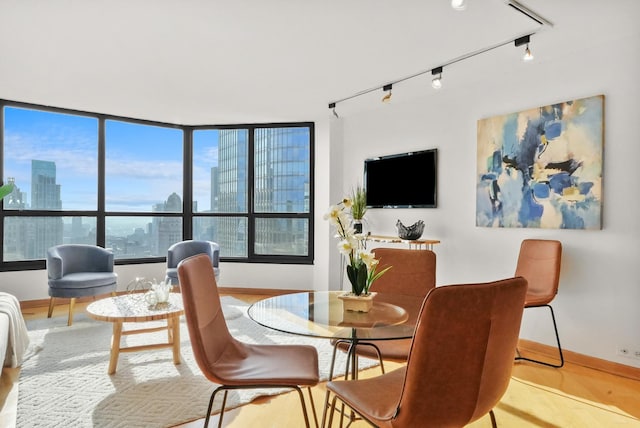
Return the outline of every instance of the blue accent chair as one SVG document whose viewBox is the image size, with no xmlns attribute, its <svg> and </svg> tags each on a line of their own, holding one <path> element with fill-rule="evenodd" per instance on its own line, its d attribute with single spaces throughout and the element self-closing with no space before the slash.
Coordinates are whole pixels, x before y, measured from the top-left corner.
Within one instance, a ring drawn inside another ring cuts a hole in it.
<svg viewBox="0 0 640 428">
<path fill-rule="evenodd" d="M 194 240 L 186 240 L 174 244 L 168 249 L 167 258 L 167 262 L 166 277 L 169 278 L 174 286 L 179 285 L 177 269 L 179 263 L 184 259 L 199 254 L 207 254 L 211 260 L 214 271 L 216 282 L 218 282 L 220 277 L 219 258 L 220 248 L 218 244 L 210 241 Z"/>
<path fill-rule="evenodd" d="M 52 316 L 55 298 L 70 298 L 69 306 L 68 325 L 71 326 L 73 321 L 73 309 L 77 297 L 95 296 L 108 293 L 115 295 L 117 284 L 117 275 L 114 271 L 114 256 L 112 252 L 101 247 L 82 244 L 66 244 L 52 247 L 48 249 L 46 263 L 47 269 L 50 300 L 48 317 Z"/>
</svg>

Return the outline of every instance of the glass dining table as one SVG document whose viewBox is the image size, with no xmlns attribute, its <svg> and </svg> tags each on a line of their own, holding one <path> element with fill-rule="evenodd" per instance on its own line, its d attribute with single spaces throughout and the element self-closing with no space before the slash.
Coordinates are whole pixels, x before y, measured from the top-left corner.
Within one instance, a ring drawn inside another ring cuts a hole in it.
<svg viewBox="0 0 640 428">
<path fill-rule="evenodd" d="M 344 311 L 342 301 L 338 297 L 345 291 L 313 291 L 287 294 L 267 298 L 254 303 L 248 308 L 248 315 L 255 322 L 270 329 L 287 333 L 332 340 L 334 347 L 329 379 L 333 379 L 336 352 L 340 344 L 348 345 L 345 378 L 351 373 L 351 379 L 357 379 L 357 356 L 355 349 L 361 341 L 371 342 L 387 340 L 409 339 L 413 337 L 415 326 L 423 300 L 417 297 L 391 293 L 376 293 L 373 306 L 368 313 Z"/>
<path fill-rule="evenodd" d="M 345 311 L 338 296 L 343 295 L 345 291 L 312 291 L 285 294 L 267 298 L 254 303 L 248 309 L 248 316 L 259 324 L 270 329 L 305 336 L 350 341 L 348 342 L 403 339 L 412 338 L 418 313 L 423 301 L 417 297 L 391 293 L 379 293 L 375 294 L 373 308 L 368 313 Z"/>
</svg>

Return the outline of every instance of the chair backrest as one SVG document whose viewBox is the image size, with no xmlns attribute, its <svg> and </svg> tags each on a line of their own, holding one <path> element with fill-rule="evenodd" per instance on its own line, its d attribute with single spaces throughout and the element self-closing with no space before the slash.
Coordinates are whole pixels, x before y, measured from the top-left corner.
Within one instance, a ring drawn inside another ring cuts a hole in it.
<svg viewBox="0 0 640 428">
<path fill-rule="evenodd" d="M 178 265 L 182 260 L 197 254 L 206 254 L 210 259 L 211 264 L 215 267 L 218 267 L 219 263 L 219 246 L 217 243 L 209 241 L 193 240 L 187 240 L 185 241 L 177 242 L 170 246 L 167 252 L 167 268 L 177 268 Z"/>
<path fill-rule="evenodd" d="M 526 304 L 536 305 L 542 305 L 547 304 L 553 300 L 558 291 L 561 262 L 562 245 L 558 240 L 552 240 L 528 239 L 522 241 L 516 268 L 515 275 L 524 277 L 528 283 L 527 299 Z"/>
<path fill-rule="evenodd" d="M 92 245 L 80 244 L 65 244 L 51 247 L 47 251 L 47 258 L 46 265 L 49 279 L 59 279 L 70 273 L 87 272 L 113 272 L 114 260 L 114 256 L 112 252 L 101 247 Z"/>
<path fill-rule="evenodd" d="M 393 266 L 388 271 L 374 282 L 371 287 L 371 291 L 404 294 L 424 298 L 431 289 L 435 287 L 436 283 L 436 257 L 435 253 L 429 250 L 415 250 L 392 248 L 375 248 L 373 252 L 376 258 L 380 260 L 378 271 L 379 271 L 389 266 Z"/>
<path fill-rule="evenodd" d="M 430 426 L 446 427 L 463 426 L 485 415 L 497 404 L 506 390 L 510 380 L 524 305 L 526 282 L 525 278 L 518 277 L 489 283 L 455 285 L 438 287 L 429 292 L 423 304 L 407 364 L 405 379 L 394 426 L 423 426 L 426 420 Z"/>
<path fill-rule="evenodd" d="M 186 319 L 192 348 L 196 362 L 205 376 L 213 382 L 224 384 L 224 380 L 218 378 L 213 370 L 215 363 L 220 361 L 220 356 L 229 351 L 228 347 L 237 345 L 229 332 L 223 313 L 219 294 L 212 265 L 208 255 L 200 254 L 182 260 L 178 266 L 178 274 Z"/>
</svg>

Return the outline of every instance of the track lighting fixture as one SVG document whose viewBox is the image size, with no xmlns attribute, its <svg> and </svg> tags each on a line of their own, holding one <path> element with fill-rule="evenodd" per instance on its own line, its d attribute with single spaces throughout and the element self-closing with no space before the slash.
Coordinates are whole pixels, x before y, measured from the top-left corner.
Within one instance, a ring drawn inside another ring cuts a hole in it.
<svg viewBox="0 0 640 428">
<path fill-rule="evenodd" d="M 336 111 L 336 103 L 334 102 L 332 103 L 330 103 L 328 107 L 331 109 L 332 109 L 332 114 L 337 118 L 339 118 L 339 116 L 337 112 Z"/>
<path fill-rule="evenodd" d="M 510 44 L 514 42 L 516 47 L 525 46 L 525 51 L 522 59 L 525 61 L 532 61 L 533 55 L 529 46 L 531 35 L 536 34 L 538 29 L 526 35 L 514 39 L 508 39 L 465 54 L 441 63 L 443 65 L 432 69 L 428 69 L 394 80 L 390 83 L 385 84 L 383 87 L 377 86 L 366 89 L 349 96 L 339 99 L 329 104 L 334 116 L 338 117 L 335 107 L 337 103 L 347 101 L 382 89 L 385 93 L 382 99 L 382 103 L 390 103 L 392 95 L 392 85 L 402 83 L 406 81 L 426 74 L 431 73 L 432 77 L 432 87 L 437 90 L 442 88 L 442 73 L 444 67 L 448 67 L 466 60 Z M 516 11 L 532 20 L 541 26 L 553 27 L 553 23 L 529 9 L 515 0 L 504 0 L 507 5 Z M 464 10 L 467 5 L 467 0 L 451 0 L 451 7 L 457 10 Z"/>
<path fill-rule="evenodd" d="M 454 10 L 459 11 L 463 11 L 466 9 L 467 5 L 467 1 L 465 0 L 451 0 L 451 6 Z"/>
<path fill-rule="evenodd" d="M 443 69 L 443 67 L 438 67 L 431 70 L 432 77 L 433 76 L 437 76 L 432 79 L 432 87 L 437 90 L 441 88 L 442 87 L 441 76 Z"/>
<path fill-rule="evenodd" d="M 392 84 L 388 84 L 383 86 L 383 91 L 387 91 L 387 94 L 385 94 L 381 101 L 384 103 L 388 103 L 391 101 L 392 93 Z"/>
<path fill-rule="evenodd" d="M 529 35 L 518 38 L 514 42 L 515 46 L 518 47 L 524 45 L 526 45 L 525 51 L 523 57 L 522 56 L 523 61 L 530 61 L 534 58 L 529 48 L 530 39 Z"/>
</svg>

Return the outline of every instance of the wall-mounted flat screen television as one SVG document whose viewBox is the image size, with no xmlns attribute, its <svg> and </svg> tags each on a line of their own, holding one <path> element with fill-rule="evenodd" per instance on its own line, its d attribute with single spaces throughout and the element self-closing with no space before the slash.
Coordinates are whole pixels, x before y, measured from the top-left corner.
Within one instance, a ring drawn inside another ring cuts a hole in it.
<svg viewBox="0 0 640 428">
<path fill-rule="evenodd" d="M 371 208 L 435 208 L 437 204 L 437 149 L 430 149 L 366 159 L 364 165 L 365 170 L 364 177 L 364 187 L 366 192 L 367 206 Z"/>
</svg>

